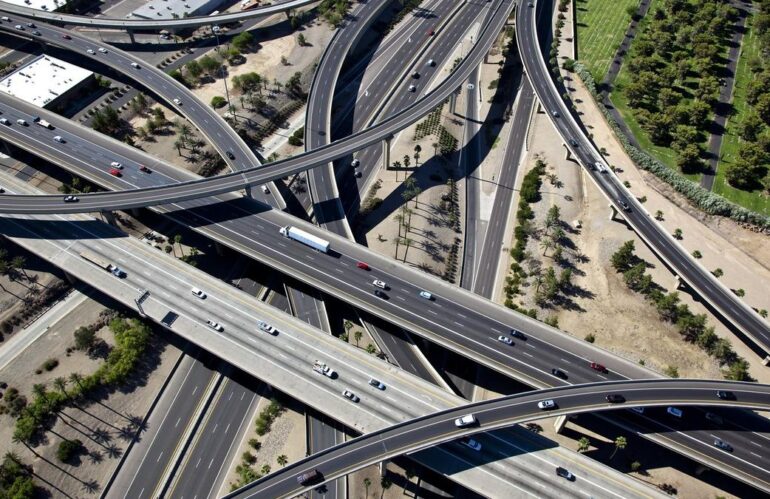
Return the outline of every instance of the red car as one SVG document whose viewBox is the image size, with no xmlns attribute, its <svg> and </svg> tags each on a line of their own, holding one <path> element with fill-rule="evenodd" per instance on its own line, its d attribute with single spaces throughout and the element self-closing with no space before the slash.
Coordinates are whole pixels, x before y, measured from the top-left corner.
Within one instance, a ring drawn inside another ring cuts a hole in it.
<svg viewBox="0 0 770 499">
<path fill-rule="evenodd" d="M 139 170 L 142 172 L 147 173 L 151 173 L 151 170 L 147 167 L 143 165 L 140 165 Z"/>
<path fill-rule="evenodd" d="M 363 262 L 358 262 L 357 265 L 358 268 L 369 271 L 370 269 L 369 265 Z"/>
<path fill-rule="evenodd" d="M 115 168 L 111 168 L 109 171 L 110 174 L 117 177 L 121 177 L 122 176 L 121 172 L 117 169 Z"/>
<path fill-rule="evenodd" d="M 430 29 L 428 32 L 429 37 L 430 36 L 433 36 L 435 34 L 435 30 L 434 29 Z"/>
<path fill-rule="evenodd" d="M 604 373 L 608 372 L 607 368 L 604 366 L 595 362 L 591 362 L 589 367 L 597 371 Z"/>
</svg>

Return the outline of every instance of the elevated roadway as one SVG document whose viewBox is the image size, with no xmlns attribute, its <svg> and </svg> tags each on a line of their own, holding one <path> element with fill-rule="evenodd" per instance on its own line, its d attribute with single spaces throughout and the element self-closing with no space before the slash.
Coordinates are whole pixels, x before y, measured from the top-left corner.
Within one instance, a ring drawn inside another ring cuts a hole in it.
<svg viewBox="0 0 770 499">
<path fill-rule="evenodd" d="M 240 12 L 224 13 L 212 16 L 195 16 L 176 19 L 171 18 L 153 19 L 142 19 L 138 18 L 126 19 L 69 14 L 58 12 L 50 12 L 0 1 L 0 11 L 10 14 L 27 17 L 52 23 L 76 26 L 87 26 L 95 28 L 105 28 L 129 30 L 176 30 L 218 24 L 224 24 L 268 16 L 278 13 L 286 12 L 319 1 L 317 0 L 286 0 Z"/>
<path fill-rule="evenodd" d="M 278 389 L 362 433 L 378 430 L 399 422 L 463 404 L 463 400 L 328 335 L 266 305 L 255 298 L 99 221 L 80 215 L 53 217 L 25 216 L 0 218 L 0 233 L 134 310 L 138 310 L 137 299 L 141 304 L 140 314 L 158 323 L 166 322 L 170 330 Z M 591 495 L 608 493 L 616 497 L 644 497 L 650 495 L 647 487 L 591 460 L 561 448 L 524 429 L 514 428 L 484 440 L 486 444 L 498 448 L 502 458 L 488 464 L 480 456 L 468 455 L 451 448 L 442 448 L 440 458 L 421 463 L 487 496 L 512 487 L 534 497 L 536 490 L 551 490 L 548 497 L 563 497 L 570 489 L 558 482 L 530 476 L 530 470 L 537 466 L 560 466 L 570 462 L 588 477 L 582 487 Z M 79 256 L 85 248 L 102 259 L 118 265 L 128 274 L 121 280 Z M 326 361 L 338 373 L 332 380 L 311 370 L 314 360 Z M 261 319 L 279 328 L 276 336 L 259 331 L 255 325 Z M 3 180 L 7 190 L 33 189 L 15 179 Z M 341 396 L 343 389 L 350 389 L 361 398 L 356 404 Z M 204 300 L 193 297 L 189 291 L 193 286 L 208 293 Z M 387 388 L 381 391 L 369 385 L 370 376 L 382 381 Z M 222 325 L 221 331 L 206 327 L 209 320 Z M 459 471 L 456 466 L 459 461 L 468 464 Z M 172 322 L 170 312 L 176 315 Z"/>
<path fill-rule="evenodd" d="M 587 175 L 607 196 L 612 206 L 657 255 L 670 268 L 690 287 L 765 353 L 770 353 L 770 325 L 693 258 L 687 252 L 645 209 L 614 175 L 580 123 L 567 106 L 555 84 L 547 67 L 537 35 L 536 22 L 536 12 L 543 2 L 534 1 L 533 7 L 522 7 L 516 14 L 517 24 L 516 35 L 522 60 L 537 97 L 574 158 L 584 167 Z M 599 172 L 595 166 L 597 162 L 603 165 L 604 173 Z M 628 209 L 624 210 L 621 203 L 627 203 Z"/>
<path fill-rule="evenodd" d="M 636 364 L 616 357 L 608 352 L 437 279 L 372 252 L 354 243 L 249 200 L 230 196 L 160 207 L 159 211 L 217 241 L 339 298 L 504 374 L 535 387 L 546 387 L 568 383 L 583 383 L 610 379 L 645 378 L 660 376 Z M 41 127 L 0 127 L 0 134 L 13 133 L 11 140 L 93 181 L 110 188 L 154 182 L 166 182 L 191 176 L 150 158 L 153 174 L 147 175 L 136 172 L 136 164 L 149 160 L 142 152 L 56 116 L 49 116 L 57 131 L 46 130 Z M 769 468 L 721 454 L 710 448 L 700 449 L 707 436 L 675 431 L 669 426 L 645 422 L 650 429 L 644 436 L 770 491 Z M 288 224 L 296 225 L 332 241 L 333 255 L 322 255 L 299 243 L 286 240 L 278 234 L 278 229 Z M 134 177 L 117 179 L 91 165 L 99 147 L 105 147 L 112 154 L 119 153 Z M 512 327 L 526 332 L 527 340 L 514 340 L 515 346 L 502 348 L 496 336 L 507 335 Z M 371 294 L 371 280 L 375 277 L 385 280 L 391 287 L 388 301 Z M 599 362 L 609 369 L 608 373 L 600 373 L 588 368 L 591 361 Z M 437 299 L 428 302 L 418 297 L 420 289 L 430 290 Z M 567 373 L 567 381 L 554 376 L 550 370 L 557 366 Z M 752 450 L 766 461 L 770 448 L 762 446 Z M 58 145 L 50 139 L 55 132 L 63 135 L 68 142 Z M 356 261 L 367 261 L 373 270 L 368 272 L 356 268 Z M 97 144 L 89 143 L 87 137 L 93 138 Z M 740 445 L 753 445 L 747 440 Z"/>
<path fill-rule="evenodd" d="M 423 417 L 363 436 L 290 465 L 226 496 L 227 499 L 294 497 L 324 482 L 392 457 L 415 452 L 428 447 L 484 431 L 548 417 L 634 407 L 671 406 L 710 406 L 739 407 L 770 411 L 770 385 L 706 380 L 667 380 L 608 382 L 557 388 L 499 398 L 494 400 L 471 404 Z M 312 484 L 299 484 L 296 477 L 316 469 L 323 477 Z M 469 413 L 474 414 L 479 424 L 459 429 L 453 421 Z M 621 404 L 610 404 L 606 399 L 607 394 L 622 394 L 626 401 Z M 557 406 L 552 410 L 544 411 L 536 405 L 542 400 L 552 400 Z M 731 400 L 722 400 L 715 396 L 718 390 L 730 391 L 735 398 Z M 576 473 L 575 487 L 586 478 Z M 479 452 L 484 453 L 483 446 Z"/>
</svg>

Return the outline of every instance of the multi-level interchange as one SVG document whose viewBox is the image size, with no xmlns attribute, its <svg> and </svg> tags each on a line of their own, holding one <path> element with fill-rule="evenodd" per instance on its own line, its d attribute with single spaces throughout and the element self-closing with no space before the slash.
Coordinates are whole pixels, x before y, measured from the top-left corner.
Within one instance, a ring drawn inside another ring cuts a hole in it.
<svg viewBox="0 0 770 499">
<path fill-rule="evenodd" d="M 0 142 L 0 231 L 4 237 L 0 258 L 0 419 L 3 423 L 1 497 L 392 497 L 406 493 L 419 497 L 757 497 L 770 493 L 770 360 L 768 215 L 766 178 L 739 192 L 736 169 L 761 173 L 770 155 L 763 148 L 769 34 L 770 3 L 652 0 L 620 3 L 603 0 L 386 0 L 314 1 L 116 0 L 101 4 L 35 1 L 0 3 Z"/>
</svg>

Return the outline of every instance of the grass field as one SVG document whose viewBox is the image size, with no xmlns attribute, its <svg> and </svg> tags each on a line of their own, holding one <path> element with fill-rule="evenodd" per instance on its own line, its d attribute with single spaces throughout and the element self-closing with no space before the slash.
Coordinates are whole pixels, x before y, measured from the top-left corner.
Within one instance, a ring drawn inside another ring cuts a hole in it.
<svg viewBox="0 0 770 499">
<path fill-rule="evenodd" d="M 597 83 L 601 82 L 607 73 L 614 54 L 621 43 L 631 20 L 626 10 L 629 6 L 638 6 L 640 0 L 575 0 L 577 23 L 578 58 L 591 73 Z"/>
<path fill-rule="evenodd" d="M 748 26 L 747 31 L 744 35 L 741 52 L 737 67 L 733 98 L 734 113 L 728 120 L 726 127 L 726 133 L 722 144 L 721 155 L 714 186 L 713 191 L 738 204 L 750 209 L 770 216 L 770 198 L 759 191 L 751 192 L 734 189 L 725 180 L 724 173 L 728 165 L 732 163 L 737 157 L 740 145 L 740 140 L 737 134 L 737 126 L 741 123 L 749 108 L 745 100 L 746 88 L 753 76 L 748 66 L 748 61 L 754 57 L 760 57 L 759 40 Z"/>
</svg>

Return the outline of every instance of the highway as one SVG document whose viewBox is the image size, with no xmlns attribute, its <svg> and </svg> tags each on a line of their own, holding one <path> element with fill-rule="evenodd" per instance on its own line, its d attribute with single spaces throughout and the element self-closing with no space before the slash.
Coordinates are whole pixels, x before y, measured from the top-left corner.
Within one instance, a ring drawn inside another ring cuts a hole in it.
<svg viewBox="0 0 770 499">
<path fill-rule="evenodd" d="M 135 301 L 146 289 L 148 293 L 140 306 L 148 318 L 160 322 L 171 310 L 179 316 L 169 325 L 172 331 L 285 393 L 302 401 L 359 432 L 375 431 L 399 422 L 463 404 L 463 400 L 394 367 L 353 346 L 335 339 L 186 264 L 133 238 L 127 237 L 109 225 L 84 216 L 45 218 L 24 216 L 0 218 L 0 231 L 8 237 L 131 308 L 136 309 Z M 485 442 L 500 449 L 500 458 L 493 463 L 479 462 L 479 456 L 456 454 L 456 449 L 441 447 L 441 458 L 421 463 L 485 495 L 491 495 L 510 486 L 524 490 L 552 490 L 548 497 L 559 497 L 565 491 L 549 477 L 545 480 L 530 476 L 530 470 L 538 465 L 558 466 L 569 462 L 593 477 L 583 485 L 592 495 L 604 490 L 617 497 L 644 496 L 646 487 L 600 464 L 542 440 L 533 447 L 537 436 L 522 428 L 512 428 L 503 435 L 491 435 Z M 81 258 L 78 254 L 86 247 L 100 258 L 118 263 L 127 275 L 119 279 Z M 310 368 L 316 359 L 326 360 L 338 373 L 334 380 L 314 373 Z M 277 335 L 268 335 L 253 326 L 260 319 L 279 327 Z M 359 403 L 347 402 L 339 393 L 345 387 L 362 397 Z M 209 294 L 205 300 L 189 301 L 191 287 L 202 289 Z M 32 189 L 14 179 L 3 181 L 9 190 Z M 368 384 L 370 376 L 385 383 L 386 389 L 381 392 Z M 221 323 L 224 331 L 216 331 L 205 326 L 206 319 Z M 467 467 L 457 469 L 457 462 L 467 463 Z"/>
<path fill-rule="evenodd" d="M 204 200 L 171 206 L 160 211 L 230 247 L 337 297 L 431 340 L 500 372 L 539 388 L 568 383 L 581 383 L 612 379 L 653 377 L 658 375 L 634 363 L 621 359 L 588 343 L 572 337 L 421 272 L 404 266 L 385 256 L 379 256 L 340 237 L 305 224 L 301 227 L 333 241 L 334 256 L 321 255 L 301 244 L 287 241 L 278 234 L 278 228 L 296 219 L 276 210 L 264 211 L 251 200 L 231 197 L 229 201 L 224 197 L 213 204 Z M 86 178 L 112 188 L 122 188 L 128 175 L 118 179 L 91 165 L 92 144 L 84 143 L 82 137 L 66 135 L 68 142 L 62 145 L 43 139 L 26 142 L 30 137 L 55 133 L 40 127 L 27 127 L 24 134 L 13 135 L 13 141 L 39 154 L 45 153 L 62 166 L 79 168 Z M 660 443 L 701 460 L 706 460 L 710 465 L 770 489 L 770 471 L 712 451 L 692 453 L 692 436 L 663 427 L 660 434 L 644 435 Z M 147 160 L 141 152 L 105 137 L 93 134 L 96 140 L 114 154 L 120 151 L 127 169 Z M 156 161 L 148 164 L 155 170 L 149 175 L 136 172 L 131 182 L 157 182 L 190 175 Z M 516 340 L 511 348 L 500 348 L 496 336 L 507 333 L 512 327 L 526 332 L 527 341 Z M 388 300 L 383 300 L 371 294 L 373 276 L 384 279 L 391 287 Z M 63 135 L 72 131 L 93 132 L 56 116 L 49 119 L 57 128 L 56 132 Z M 428 302 L 418 297 L 419 289 L 427 289 L 434 293 L 436 300 Z M 610 373 L 599 373 L 589 368 L 590 360 L 606 365 Z M 550 373 L 555 366 L 567 372 L 568 380 L 563 380 Z M 373 270 L 368 272 L 356 268 L 356 261 L 367 261 Z M 755 450 L 767 456 L 770 450 L 763 447 Z M 0 135 L 10 130 L 0 126 Z"/>
<path fill-rule="evenodd" d="M 520 8 L 517 13 L 517 42 L 528 77 L 540 102 L 572 154 L 585 169 L 586 173 L 605 194 L 618 212 L 634 230 L 679 277 L 722 315 L 766 353 L 770 353 L 770 325 L 700 264 L 656 221 L 614 175 L 562 98 L 552 79 L 541 52 L 536 29 L 536 8 Z M 597 162 L 603 163 L 606 173 L 600 173 L 593 165 Z M 629 204 L 629 210 L 623 211 L 620 201 Z M 559 117 L 552 116 L 554 111 L 559 112 Z"/>
<path fill-rule="evenodd" d="M 392 457 L 413 452 L 434 445 L 492 429 L 554 416 L 617 409 L 620 404 L 609 404 L 605 397 L 609 394 L 622 394 L 626 401 L 619 407 L 628 408 L 633 407 L 674 406 L 678 408 L 695 405 L 708 406 L 742 407 L 767 411 L 770 407 L 770 385 L 705 380 L 646 380 L 578 385 L 509 396 L 452 409 L 406 422 L 358 438 L 290 465 L 226 496 L 227 499 L 293 497 L 322 483 Z M 298 484 L 297 476 L 316 469 L 321 475 L 313 484 Z M 453 421 L 467 414 L 473 414 L 479 423 L 465 428 L 458 428 Z M 557 405 L 553 410 L 543 411 L 538 406 L 538 402 L 551 399 Z M 734 393 L 735 400 L 722 400 L 716 397 L 717 389 Z M 576 473 L 575 486 L 579 485 L 585 478 Z"/>
<path fill-rule="evenodd" d="M 241 12 L 227 13 L 222 13 L 215 16 L 194 16 L 175 19 L 167 18 L 153 20 L 136 18 L 132 19 L 101 17 L 95 17 L 57 12 L 50 12 L 5 2 L 0 5 L 0 11 L 44 21 L 75 26 L 87 26 L 97 28 L 113 28 L 129 30 L 163 30 L 189 28 L 217 24 L 225 24 L 250 19 L 264 17 L 298 8 L 319 0 L 285 0 L 269 5 L 265 5 Z"/>
</svg>

